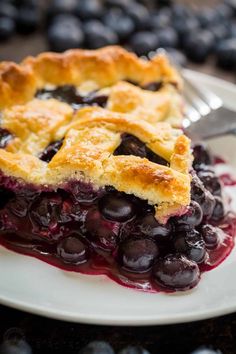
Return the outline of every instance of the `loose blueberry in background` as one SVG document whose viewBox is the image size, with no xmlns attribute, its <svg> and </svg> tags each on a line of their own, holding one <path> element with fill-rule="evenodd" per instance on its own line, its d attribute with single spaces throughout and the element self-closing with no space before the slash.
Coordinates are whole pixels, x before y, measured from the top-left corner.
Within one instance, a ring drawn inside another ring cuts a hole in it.
<svg viewBox="0 0 236 354">
<path fill-rule="evenodd" d="M 138 273 L 142 273 L 148 271 L 152 266 L 159 253 L 158 249 L 156 245 L 151 239 L 145 239 L 130 239 L 125 241 L 119 245 L 118 252 L 118 262 L 121 267 L 130 272 Z"/>
<path fill-rule="evenodd" d="M 232 69 L 236 68 L 236 38 L 230 38 L 223 41 L 221 41 L 217 47 L 216 52 L 217 58 L 217 62 L 219 66 L 225 69 Z"/>
<path fill-rule="evenodd" d="M 16 22 L 17 26 L 17 31 L 20 33 L 24 34 L 28 34 L 33 32 L 36 30 L 40 23 L 40 15 L 38 10 L 39 9 L 26 6 L 23 6 L 18 9 L 17 14 Z"/>
<path fill-rule="evenodd" d="M 5 333 L 3 342 L 0 346 L 0 354 L 32 354 L 32 350 L 30 346 L 25 340 L 21 330 L 17 328 L 11 328 Z"/>
<path fill-rule="evenodd" d="M 64 239 L 58 244 L 57 249 L 57 253 L 58 255 L 64 262 L 78 265 L 84 263 L 88 260 L 89 256 L 89 251 L 86 245 L 76 236 L 71 236 Z"/>
<path fill-rule="evenodd" d="M 218 221 L 224 218 L 225 214 L 225 210 L 223 201 L 221 197 L 216 196 L 215 199 L 215 206 L 213 210 L 212 217 L 211 215 L 211 220 L 216 221 Z"/>
<path fill-rule="evenodd" d="M 100 0 L 87 0 L 85 1 L 79 1 L 77 10 L 77 14 L 81 20 L 87 20 L 95 18 L 100 18 L 103 14 L 103 7 Z"/>
<path fill-rule="evenodd" d="M 93 341 L 88 344 L 83 348 L 80 350 L 79 354 L 115 354 L 113 348 L 111 347 L 109 343 L 102 341 Z"/>
<path fill-rule="evenodd" d="M 110 193 L 101 198 L 98 203 L 100 212 L 101 212 L 104 217 L 110 220 L 122 222 L 129 220 L 135 215 L 135 206 L 132 202 L 127 196 L 123 195 L 120 193 Z"/>
<path fill-rule="evenodd" d="M 54 21 L 50 26 L 48 30 L 48 39 L 49 45 L 51 50 L 55 51 L 60 52 L 73 48 L 78 48 L 82 46 L 84 38 L 84 35 L 80 27 L 80 22 L 75 16 L 71 15 L 57 15 L 60 17 L 55 17 Z"/>
<path fill-rule="evenodd" d="M 15 32 L 15 22 L 12 18 L 8 17 L 1 17 L 0 15 L 0 41 L 2 40 L 6 40 L 10 38 Z"/>
<path fill-rule="evenodd" d="M 195 169 L 199 164 L 211 165 L 212 163 L 212 157 L 208 149 L 207 148 L 206 144 L 202 143 L 198 143 L 193 146 L 193 152 L 194 160 L 193 165 Z"/>
<path fill-rule="evenodd" d="M 154 51 L 159 47 L 158 38 L 158 37 L 155 33 L 146 31 L 141 31 L 143 32 L 138 32 L 134 34 L 131 38 L 129 43 L 131 47 L 137 55 L 147 55 L 149 52 Z"/>
<path fill-rule="evenodd" d="M 117 34 L 120 40 L 127 40 L 132 33 L 134 32 L 135 28 L 134 22 L 132 18 L 131 17 L 126 15 L 122 10 L 118 8 L 114 8 L 107 12 L 105 16 L 104 17 L 104 24 Z"/>
<path fill-rule="evenodd" d="M 179 217 L 175 218 L 175 220 L 178 225 L 185 224 L 191 227 L 199 225 L 202 222 L 203 214 L 202 210 L 200 206 L 197 202 L 193 201 L 191 201 L 190 205 L 188 208 L 187 212 L 183 215 Z"/>
<path fill-rule="evenodd" d="M 127 15 L 131 17 L 134 21 L 136 28 L 136 30 L 142 30 L 147 28 L 149 24 L 149 12 L 146 6 L 139 4 L 134 2 L 133 4 L 132 2 L 127 6 L 126 11 Z"/>
<path fill-rule="evenodd" d="M 10 18 L 14 20 L 15 20 L 17 15 L 17 10 L 15 6 L 9 2 L 7 1 L 4 1 L 0 2 L 0 17 L 5 17 Z"/>
<path fill-rule="evenodd" d="M 152 30 L 156 30 L 165 29 L 165 28 L 170 26 L 171 24 L 171 11 L 169 8 L 165 8 L 150 14 L 150 26 Z"/>
<path fill-rule="evenodd" d="M 173 47 L 177 47 L 178 43 L 178 36 L 176 32 L 173 28 L 169 27 L 165 27 L 165 29 L 160 30 L 157 32 L 158 36 L 159 46 L 164 48 Z"/>
<path fill-rule="evenodd" d="M 192 352 L 190 353 L 193 354 L 221 354 L 223 353 L 219 350 L 214 350 L 210 348 L 205 347 L 201 346 L 203 347 L 200 347 Z"/>
<path fill-rule="evenodd" d="M 122 349 L 122 350 L 117 353 L 119 354 L 151 354 L 147 350 L 140 346 L 129 346 Z"/>
<path fill-rule="evenodd" d="M 218 24 L 210 27 L 209 29 L 213 35 L 214 37 L 214 50 L 217 50 L 219 43 L 219 41 L 223 40 L 230 36 L 230 30 L 228 25 L 219 23 L 221 24 Z"/>
<path fill-rule="evenodd" d="M 208 30 L 202 30 L 197 32 L 193 32 L 188 36 L 187 37 L 184 42 L 184 50 L 188 58 L 196 62 L 203 62 L 207 59 L 208 55 L 212 52 L 214 44 L 214 37 L 212 33 Z"/>
<path fill-rule="evenodd" d="M 196 18 L 192 17 L 182 18 L 175 18 L 174 16 L 173 21 L 172 25 L 177 32 L 179 36 L 179 41 L 180 45 L 183 45 L 184 41 L 185 42 L 189 35 L 194 33 L 196 34 L 199 29 L 199 24 Z"/>
<path fill-rule="evenodd" d="M 220 240 L 220 234 L 222 231 L 222 230 L 209 224 L 206 224 L 202 226 L 201 231 L 201 235 L 202 235 L 205 242 L 206 248 L 210 250 L 217 248 L 218 245 Z"/>
<path fill-rule="evenodd" d="M 197 16 L 198 18 L 198 20 L 201 26 L 202 27 L 204 28 L 209 27 L 217 23 L 218 18 L 218 14 L 214 8 L 205 8 L 200 11 L 199 12 Z"/>
<path fill-rule="evenodd" d="M 83 29 L 84 27 L 85 40 L 86 46 L 91 49 L 96 49 L 101 47 L 118 43 L 118 37 L 116 33 L 112 30 L 109 28 L 105 26 L 100 22 L 96 20 L 92 20 L 85 23 Z"/>
<path fill-rule="evenodd" d="M 47 10 L 47 14 L 49 18 L 51 18 L 59 14 L 75 14 L 76 11 L 78 6 L 78 1 L 76 0 L 52 0 Z"/>
<path fill-rule="evenodd" d="M 177 255 L 169 254 L 163 258 L 159 259 L 155 265 L 153 271 L 153 275 L 156 282 L 160 285 L 173 290 L 186 290 L 191 288 L 195 286 L 199 282 L 200 278 L 200 272 L 198 266 L 195 262 L 188 260 L 185 256 L 181 255 Z"/>
<path fill-rule="evenodd" d="M 205 244 L 203 239 L 199 232 L 193 229 L 193 230 L 176 232 L 174 243 L 175 250 L 180 253 L 182 253 L 186 255 L 188 259 L 189 259 L 196 262 L 197 263 L 201 263 L 204 261 L 206 253 Z"/>
</svg>

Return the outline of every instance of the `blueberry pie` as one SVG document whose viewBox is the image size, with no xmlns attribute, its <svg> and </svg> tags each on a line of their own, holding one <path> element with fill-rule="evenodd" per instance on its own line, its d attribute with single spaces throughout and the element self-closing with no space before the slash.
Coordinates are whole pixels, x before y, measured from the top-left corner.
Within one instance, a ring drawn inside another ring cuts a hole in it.
<svg viewBox="0 0 236 354">
<path fill-rule="evenodd" d="M 183 106 L 181 96 L 181 79 L 164 55 L 158 55 L 149 61 L 142 60 L 118 47 L 108 47 L 97 51 L 74 50 L 62 54 L 46 53 L 34 58 L 28 58 L 19 65 L 6 62 L 0 63 L 0 105 L 1 111 L 0 144 L 0 241 L 2 245 L 18 252 L 33 256 L 64 269 L 90 274 L 104 274 L 124 285 L 150 291 L 164 290 L 169 291 L 190 289 L 198 283 L 201 271 L 208 270 L 220 263 L 233 248 L 233 217 L 227 214 L 223 200 L 223 184 L 217 176 L 211 156 L 202 144 L 195 145 L 192 156 L 189 140 L 180 129 L 183 115 Z"/>
</svg>

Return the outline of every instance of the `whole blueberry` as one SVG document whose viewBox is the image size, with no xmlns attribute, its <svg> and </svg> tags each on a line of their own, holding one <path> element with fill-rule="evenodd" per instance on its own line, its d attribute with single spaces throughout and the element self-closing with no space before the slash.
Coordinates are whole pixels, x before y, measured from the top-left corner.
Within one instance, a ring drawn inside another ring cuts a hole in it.
<svg viewBox="0 0 236 354">
<path fill-rule="evenodd" d="M 119 245 L 117 257 L 119 265 L 126 270 L 130 272 L 138 273 L 142 273 L 147 271 L 151 268 L 159 253 L 158 249 L 154 241 L 147 239 L 141 238 L 143 239 L 128 239 L 123 242 Z"/>
<path fill-rule="evenodd" d="M 233 10 L 228 4 L 223 2 L 224 3 L 219 3 L 215 8 L 216 14 L 217 12 L 218 21 L 222 21 L 229 20 L 233 17 Z"/>
<path fill-rule="evenodd" d="M 194 168 L 199 165 L 201 164 L 210 165 L 212 164 L 212 160 L 213 160 L 210 152 L 208 149 L 206 144 L 202 143 L 198 143 L 193 146 L 193 153 L 194 159 L 193 164 Z"/>
<path fill-rule="evenodd" d="M 193 32 L 188 36 L 184 42 L 184 49 L 186 54 L 188 58 L 196 62 L 204 62 L 208 56 L 212 51 L 214 46 L 214 37 L 212 33 L 208 30 L 202 30 L 196 33 Z"/>
<path fill-rule="evenodd" d="M 158 31 L 157 34 L 158 34 L 159 46 L 162 47 L 166 48 L 167 47 L 176 47 L 178 44 L 178 36 L 175 30 L 171 27 L 165 27 L 167 28 Z"/>
<path fill-rule="evenodd" d="M 96 49 L 101 47 L 118 43 L 118 37 L 116 33 L 114 31 L 107 27 L 103 25 L 100 21 L 96 20 L 90 20 L 84 24 L 84 28 L 85 40 L 87 47 L 91 49 Z"/>
<path fill-rule="evenodd" d="M 120 40 L 126 40 L 127 42 L 127 38 L 133 33 L 135 29 L 135 25 L 133 19 L 129 16 L 125 15 L 122 10 L 118 8 L 114 8 L 114 9 L 109 10 L 104 17 L 104 24 L 117 34 Z"/>
<path fill-rule="evenodd" d="M 131 47 L 137 55 L 147 55 L 149 52 L 154 51 L 159 47 L 158 37 L 156 33 L 145 31 L 141 31 L 143 32 L 138 32 L 133 35 L 129 43 Z"/>
<path fill-rule="evenodd" d="M 215 206 L 213 210 L 212 217 L 211 215 L 211 220 L 216 221 L 216 222 L 224 218 L 225 214 L 225 209 L 223 201 L 221 197 L 217 196 L 215 198 Z"/>
<path fill-rule="evenodd" d="M 71 15 L 67 15 L 66 19 L 64 16 L 63 21 L 59 21 L 57 18 L 50 26 L 48 30 L 48 39 L 49 45 L 51 50 L 55 51 L 60 52 L 73 48 L 79 48 L 83 44 L 84 36 L 82 31 L 80 27 L 80 23 L 77 18 Z"/>
<path fill-rule="evenodd" d="M 77 11 L 77 15 L 83 20 L 86 20 L 100 18 L 103 14 L 103 9 L 102 2 L 98 0 L 88 0 L 84 1 L 80 1 L 78 5 Z"/>
<path fill-rule="evenodd" d="M 185 20 L 183 19 L 193 18 L 193 13 L 191 8 L 190 7 L 180 3 L 175 2 L 171 7 L 172 15 L 173 19 L 178 19 Z"/>
<path fill-rule="evenodd" d="M 197 15 L 200 24 L 203 28 L 212 26 L 213 25 L 217 23 L 218 18 L 218 14 L 215 9 L 211 8 L 203 8 L 200 12 L 199 10 L 198 17 Z"/>
<path fill-rule="evenodd" d="M 40 23 L 40 14 L 37 8 L 34 8 L 26 6 L 23 6 L 18 9 L 16 21 L 17 27 L 17 31 L 20 33 L 24 34 L 28 34 L 33 32 L 36 30 Z"/>
<path fill-rule="evenodd" d="M 85 263 L 88 260 L 89 256 L 89 251 L 86 245 L 75 235 L 76 236 L 71 236 L 64 239 L 58 244 L 57 249 L 57 253 L 60 258 L 66 263 L 76 264 L 76 265 Z"/>
<path fill-rule="evenodd" d="M 186 290 L 196 286 L 200 279 L 200 272 L 198 266 L 195 262 L 188 260 L 185 256 L 178 254 L 169 254 L 164 257 L 159 259 L 156 263 L 153 269 L 153 276 L 155 281 L 160 285 L 172 290 Z"/>
<path fill-rule="evenodd" d="M 176 251 L 180 253 L 185 254 L 187 258 L 198 263 L 202 263 L 205 259 L 206 253 L 205 244 L 203 239 L 199 232 L 193 229 L 192 230 L 176 232 L 174 242 L 174 246 Z"/>
<path fill-rule="evenodd" d="M 6 40 L 8 39 L 14 34 L 15 30 L 15 22 L 12 18 L 8 17 L 0 17 L 0 41 L 2 40 Z"/>
<path fill-rule="evenodd" d="M 149 12 L 146 6 L 134 2 L 133 4 L 132 1 L 126 9 L 126 12 L 134 21 L 136 28 L 136 30 L 141 30 L 146 29 L 149 23 Z"/>
<path fill-rule="evenodd" d="M 217 248 L 218 245 L 220 240 L 220 233 L 222 233 L 222 230 L 209 224 L 204 224 L 201 229 L 201 234 L 205 242 L 206 248 L 210 250 Z"/>
<path fill-rule="evenodd" d="M 217 24 L 210 27 L 210 30 L 214 37 L 215 42 L 214 45 L 214 49 L 217 50 L 219 43 L 219 41 L 221 41 L 225 39 L 230 36 L 230 30 L 228 25 L 223 23 L 219 23 L 221 24 Z"/>
<path fill-rule="evenodd" d="M 145 215 L 145 216 L 138 220 L 137 225 L 137 227 L 141 233 L 156 240 L 156 241 L 160 241 L 165 239 L 170 235 L 172 231 L 172 227 L 170 223 L 166 223 L 165 225 L 159 223 L 151 212 Z"/>
<path fill-rule="evenodd" d="M 147 350 L 140 346 L 129 346 L 122 349 L 122 350 L 117 353 L 119 354 L 151 354 Z"/>
<path fill-rule="evenodd" d="M 154 12 L 150 15 L 150 27 L 154 30 L 156 30 L 165 29 L 165 28 L 170 26 L 171 24 L 171 10 L 168 8 L 164 8 L 164 9 Z"/>
<path fill-rule="evenodd" d="M 203 346 L 200 347 L 189 354 L 221 354 L 223 353 L 219 350 L 214 350 L 210 348 Z"/>
<path fill-rule="evenodd" d="M 87 238 L 97 247 L 106 251 L 112 251 L 116 248 L 118 241 L 120 232 L 121 224 L 120 222 L 105 219 L 98 209 L 95 207 L 89 210 L 86 216 L 85 223 L 84 225 L 87 232 Z"/>
<path fill-rule="evenodd" d="M 47 9 L 47 14 L 49 18 L 51 18 L 59 14 L 75 14 L 78 6 L 78 1 L 76 0 L 52 0 L 49 5 Z"/>
<path fill-rule="evenodd" d="M 11 3 L 8 1 L 3 1 L 1 2 L 0 3 L 0 17 L 7 17 L 12 19 L 15 20 L 17 15 L 17 10 L 15 6 Z"/>
<path fill-rule="evenodd" d="M 191 226 L 197 226 L 202 222 L 203 214 L 202 210 L 200 206 L 197 202 L 192 200 L 185 214 L 179 217 L 177 217 L 175 218 L 176 222 L 178 225 L 185 224 Z"/>
<path fill-rule="evenodd" d="M 119 193 L 111 193 L 104 195 L 99 201 L 98 206 L 99 204 L 99 209 L 103 216 L 108 219 L 111 220 L 122 222 L 129 220 L 133 217 L 134 217 L 136 210 L 135 211 L 135 206 L 132 202 L 131 198 L 123 194 Z"/>
<path fill-rule="evenodd" d="M 86 346 L 79 351 L 79 354 L 115 354 L 113 349 L 110 345 L 109 343 L 102 341 L 95 341 L 88 343 Z"/>
<path fill-rule="evenodd" d="M 230 38 L 225 40 L 221 41 L 217 47 L 216 52 L 217 58 L 217 62 L 219 66 L 225 69 L 232 69 L 236 68 L 236 38 Z"/>
<path fill-rule="evenodd" d="M 184 41 L 185 42 L 189 35 L 195 33 L 195 35 L 198 30 L 199 32 L 199 24 L 196 18 L 194 17 L 181 18 L 176 17 L 178 18 L 173 18 L 173 20 L 172 24 L 174 28 L 177 32 L 179 36 L 180 45 L 183 45 Z"/>
<path fill-rule="evenodd" d="M 17 328 L 11 328 L 4 334 L 4 338 L 3 342 L 0 346 L 0 354 L 32 354 L 32 350 L 29 344 L 27 343 L 21 330 Z"/>
</svg>

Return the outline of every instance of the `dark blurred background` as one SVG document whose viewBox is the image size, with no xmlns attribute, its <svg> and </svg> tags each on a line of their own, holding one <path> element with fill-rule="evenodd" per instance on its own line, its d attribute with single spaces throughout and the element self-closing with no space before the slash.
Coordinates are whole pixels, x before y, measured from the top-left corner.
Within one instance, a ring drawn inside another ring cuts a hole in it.
<svg viewBox="0 0 236 354">
<path fill-rule="evenodd" d="M 35 55 L 46 50 L 63 51 L 70 48 L 88 48 L 93 49 L 112 44 L 120 44 L 142 56 L 150 56 L 159 48 L 164 48 L 177 64 L 221 77 L 236 83 L 236 0 L 216 1 L 212 0 L 196 1 L 143 0 L 0 0 L 0 60 L 8 60 L 21 61 L 26 55 Z M 43 318 L 0 306 L 0 350 L 0 354 L 28 354 L 32 353 L 96 354 L 91 350 L 80 351 L 83 346 L 94 340 L 104 340 L 110 342 L 116 352 L 129 345 L 138 345 L 146 348 L 153 354 L 197 354 L 236 354 L 236 315 L 225 316 L 221 318 L 187 324 L 167 326 L 156 326 L 135 328 L 127 327 L 104 327 L 73 324 Z M 142 349 L 137 349 L 119 354 L 149 354 Z M 108 350 L 100 350 L 97 354 L 115 354 Z"/>
<path fill-rule="evenodd" d="M 235 82 L 236 74 L 236 0 L 226 0 L 222 1 L 212 0 L 178 1 L 166 0 L 39 0 L 0 0 L 0 60 L 10 60 L 19 61 L 28 55 L 34 55 L 46 50 L 51 50 L 60 52 L 70 48 L 86 48 L 93 49 L 112 44 L 120 44 L 142 56 L 154 52 L 159 48 L 164 48 L 178 64 L 208 73 Z"/>
</svg>

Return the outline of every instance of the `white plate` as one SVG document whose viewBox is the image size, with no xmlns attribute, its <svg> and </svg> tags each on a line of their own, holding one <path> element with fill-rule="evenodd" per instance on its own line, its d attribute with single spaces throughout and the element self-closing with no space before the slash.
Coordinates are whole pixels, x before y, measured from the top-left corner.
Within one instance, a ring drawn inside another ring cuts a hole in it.
<svg viewBox="0 0 236 354">
<path fill-rule="evenodd" d="M 126 325 L 164 324 L 177 323 L 198 320 L 229 313 L 236 311 L 236 247 L 227 260 L 217 268 L 203 275 L 199 285 L 193 291 L 169 295 L 144 293 L 123 287 L 103 276 L 88 276 L 60 270 L 36 259 L 11 252 L 0 247 L 0 303 L 19 309 L 58 319 L 78 322 L 99 324 Z M 189 76 L 195 81 L 213 90 L 224 99 L 227 104 L 236 106 L 236 89 L 234 85 L 225 82 L 199 73 L 188 71 Z M 229 159 L 232 165 L 236 166 L 236 157 L 234 153 L 236 146 L 236 138 L 229 137 L 216 140 L 211 143 L 213 150 Z"/>
</svg>

